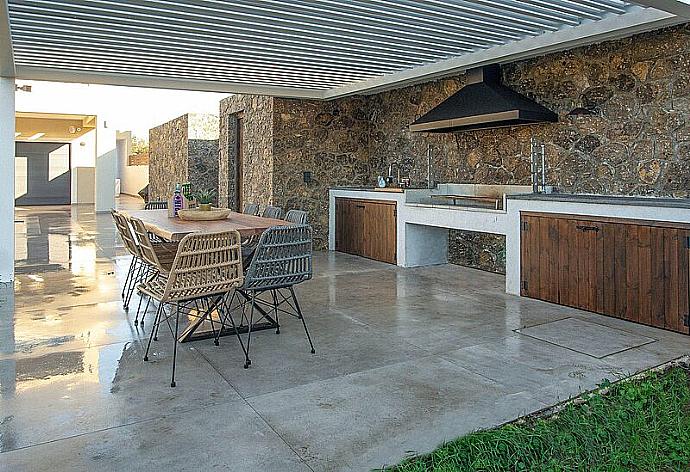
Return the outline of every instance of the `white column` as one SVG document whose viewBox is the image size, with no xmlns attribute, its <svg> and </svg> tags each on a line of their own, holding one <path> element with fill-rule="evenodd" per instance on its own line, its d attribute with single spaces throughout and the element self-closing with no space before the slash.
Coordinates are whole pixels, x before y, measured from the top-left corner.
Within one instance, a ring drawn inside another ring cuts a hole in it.
<svg viewBox="0 0 690 472">
<path fill-rule="evenodd" d="M 14 181 L 15 173 L 14 163 L 15 159 L 15 82 L 13 78 L 0 77 L 0 283 L 10 282 L 14 280 L 14 199 L 15 185 Z"/>
<path fill-rule="evenodd" d="M 97 137 L 95 171 L 95 208 L 96 212 L 106 212 L 115 207 L 115 181 L 117 169 L 116 130 L 109 126 L 106 121 L 101 116 L 97 116 Z"/>
</svg>

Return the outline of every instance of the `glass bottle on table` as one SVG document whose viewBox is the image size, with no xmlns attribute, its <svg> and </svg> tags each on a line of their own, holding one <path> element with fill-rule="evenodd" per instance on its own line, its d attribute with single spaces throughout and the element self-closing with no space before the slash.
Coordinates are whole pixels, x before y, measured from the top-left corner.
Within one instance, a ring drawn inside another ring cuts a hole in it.
<svg viewBox="0 0 690 472">
<path fill-rule="evenodd" d="M 173 198 L 173 214 L 176 218 L 178 216 L 178 212 L 183 208 L 183 198 L 181 192 L 181 187 L 179 183 L 177 183 L 176 186 Z"/>
</svg>

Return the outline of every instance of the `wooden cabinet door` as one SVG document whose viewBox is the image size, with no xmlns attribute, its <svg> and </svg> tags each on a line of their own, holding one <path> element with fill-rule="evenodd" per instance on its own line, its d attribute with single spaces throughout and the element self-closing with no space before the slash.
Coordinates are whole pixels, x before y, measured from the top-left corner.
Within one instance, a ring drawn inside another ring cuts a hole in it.
<svg viewBox="0 0 690 472">
<path fill-rule="evenodd" d="M 652 222 L 637 224 L 633 220 L 584 219 L 530 215 L 523 215 L 521 219 L 521 295 L 574 307 L 678 332 L 689 333 L 687 318 L 690 308 L 690 283 L 689 230 Z"/>
<path fill-rule="evenodd" d="M 559 279 L 559 222 L 557 218 L 529 216 L 523 216 L 521 220 L 521 295 L 558 303 Z"/>
<path fill-rule="evenodd" d="M 363 239 L 364 229 L 364 205 L 360 202 L 356 200 L 344 198 L 336 198 L 336 207 L 335 211 L 336 215 L 335 228 L 336 250 L 352 254 L 361 255 L 363 250 L 364 243 Z"/>
<path fill-rule="evenodd" d="M 363 256 L 373 259 L 394 264 L 396 263 L 397 247 L 396 207 L 395 203 L 390 204 L 386 203 L 370 202 L 366 202 L 364 214 L 364 247 Z"/>
<path fill-rule="evenodd" d="M 345 243 L 346 239 L 345 234 L 346 208 L 348 204 L 346 199 L 336 198 L 335 201 L 335 251 L 347 252 Z"/>
<path fill-rule="evenodd" d="M 396 204 L 373 201 L 343 198 L 336 198 L 335 211 L 335 236 L 336 250 L 381 261 L 395 264 L 397 260 L 397 226 Z"/>
<path fill-rule="evenodd" d="M 657 296 L 663 299 L 664 311 L 664 328 L 688 334 L 689 329 L 687 317 L 689 312 L 688 301 L 688 292 L 689 288 L 688 279 L 688 237 L 690 237 L 690 231 L 676 228 L 663 228 L 663 234 L 664 262 L 662 270 L 656 269 L 663 273 L 663 291 Z M 660 327 L 660 318 L 655 321 Z"/>
</svg>

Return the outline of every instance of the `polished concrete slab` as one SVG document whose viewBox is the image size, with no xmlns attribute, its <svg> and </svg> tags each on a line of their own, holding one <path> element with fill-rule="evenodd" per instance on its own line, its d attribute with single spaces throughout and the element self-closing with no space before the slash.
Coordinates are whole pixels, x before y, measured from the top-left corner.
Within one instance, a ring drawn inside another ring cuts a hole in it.
<svg viewBox="0 0 690 472">
<path fill-rule="evenodd" d="M 518 330 L 519 333 L 598 358 L 602 358 L 625 350 L 656 342 L 654 338 L 634 334 L 629 332 L 574 318 L 568 318 Z M 577 332 L 577 336 L 572 335 Z"/>
<path fill-rule="evenodd" d="M 92 206 L 17 208 L 17 278 L 14 288 L 0 289 L 0 470 L 192 470 L 293 471 L 366 470 L 399 461 L 410 451 L 424 452 L 458 435 L 499 424 L 593 388 L 605 378 L 613 379 L 657 365 L 690 352 L 690 337 L 504 293 L 504 277 L 451 265 L 406 269 L 343 254 L 320 252 L 314 254 L 315 276 L 297 289 L 317 352 L 311 355 L 300 320 L 283 317 L 280 335 L 271 330 L 254 333 L 251 368 L 245 370 L 237 338 L 225 337 L 217 347 L 209 339 L 179 345 L 177 388 L 169 388 L 172 337 L 164 328 L 147 364 L 141 360 L 151 325 L 134 326 L 134 310 L 124 311 L 119 295 L 129 262 L 108 214 L 95 214 Z M 131 208 L 141 205 L 135 199 L 122 199 L 121 204 Z"/>
</svg>

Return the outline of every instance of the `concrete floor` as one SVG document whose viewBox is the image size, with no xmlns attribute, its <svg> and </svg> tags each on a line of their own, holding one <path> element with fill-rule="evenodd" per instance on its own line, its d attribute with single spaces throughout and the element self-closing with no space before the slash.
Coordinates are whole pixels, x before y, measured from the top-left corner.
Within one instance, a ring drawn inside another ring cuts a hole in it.
<svg viewBox="0 0 690 472">
<path fill-rule="evenodd" d="M 209 340 L 185 344 L 179 350 L 177 388 L 169 388 L 171 338 L 161 337 L 151 362 L 142 362 L 142 343 L 150 327 L 135 328 L 118 295 L 128 262 L 108 214 L 96 214 L 88 207 L 48 207 L 17 210 L 17 280 L 14 292 L 6 288 L 0 300 L 0 470 L 16 472 L 34 470 L 188 470 L 287 471 L 364 470 L 400 461 L 408 451 L 425 451 L 467 432 L 496 425 L 563 400 L 600 382 L 663 363 L 690 351 L 689 337 L 503 293 L 504 277 L 450 265 L 406 270 L 344 254 L 315 253 L 315 277 L 298 290 L 318 353 L 311 355 L 299 320 L 284 320 L 280 336 L 266 330 L 255 335 L 251 369 L 243 370 L 241 351 L 235 338 L 224 338 L 218 348 Z"/>
</svg>

